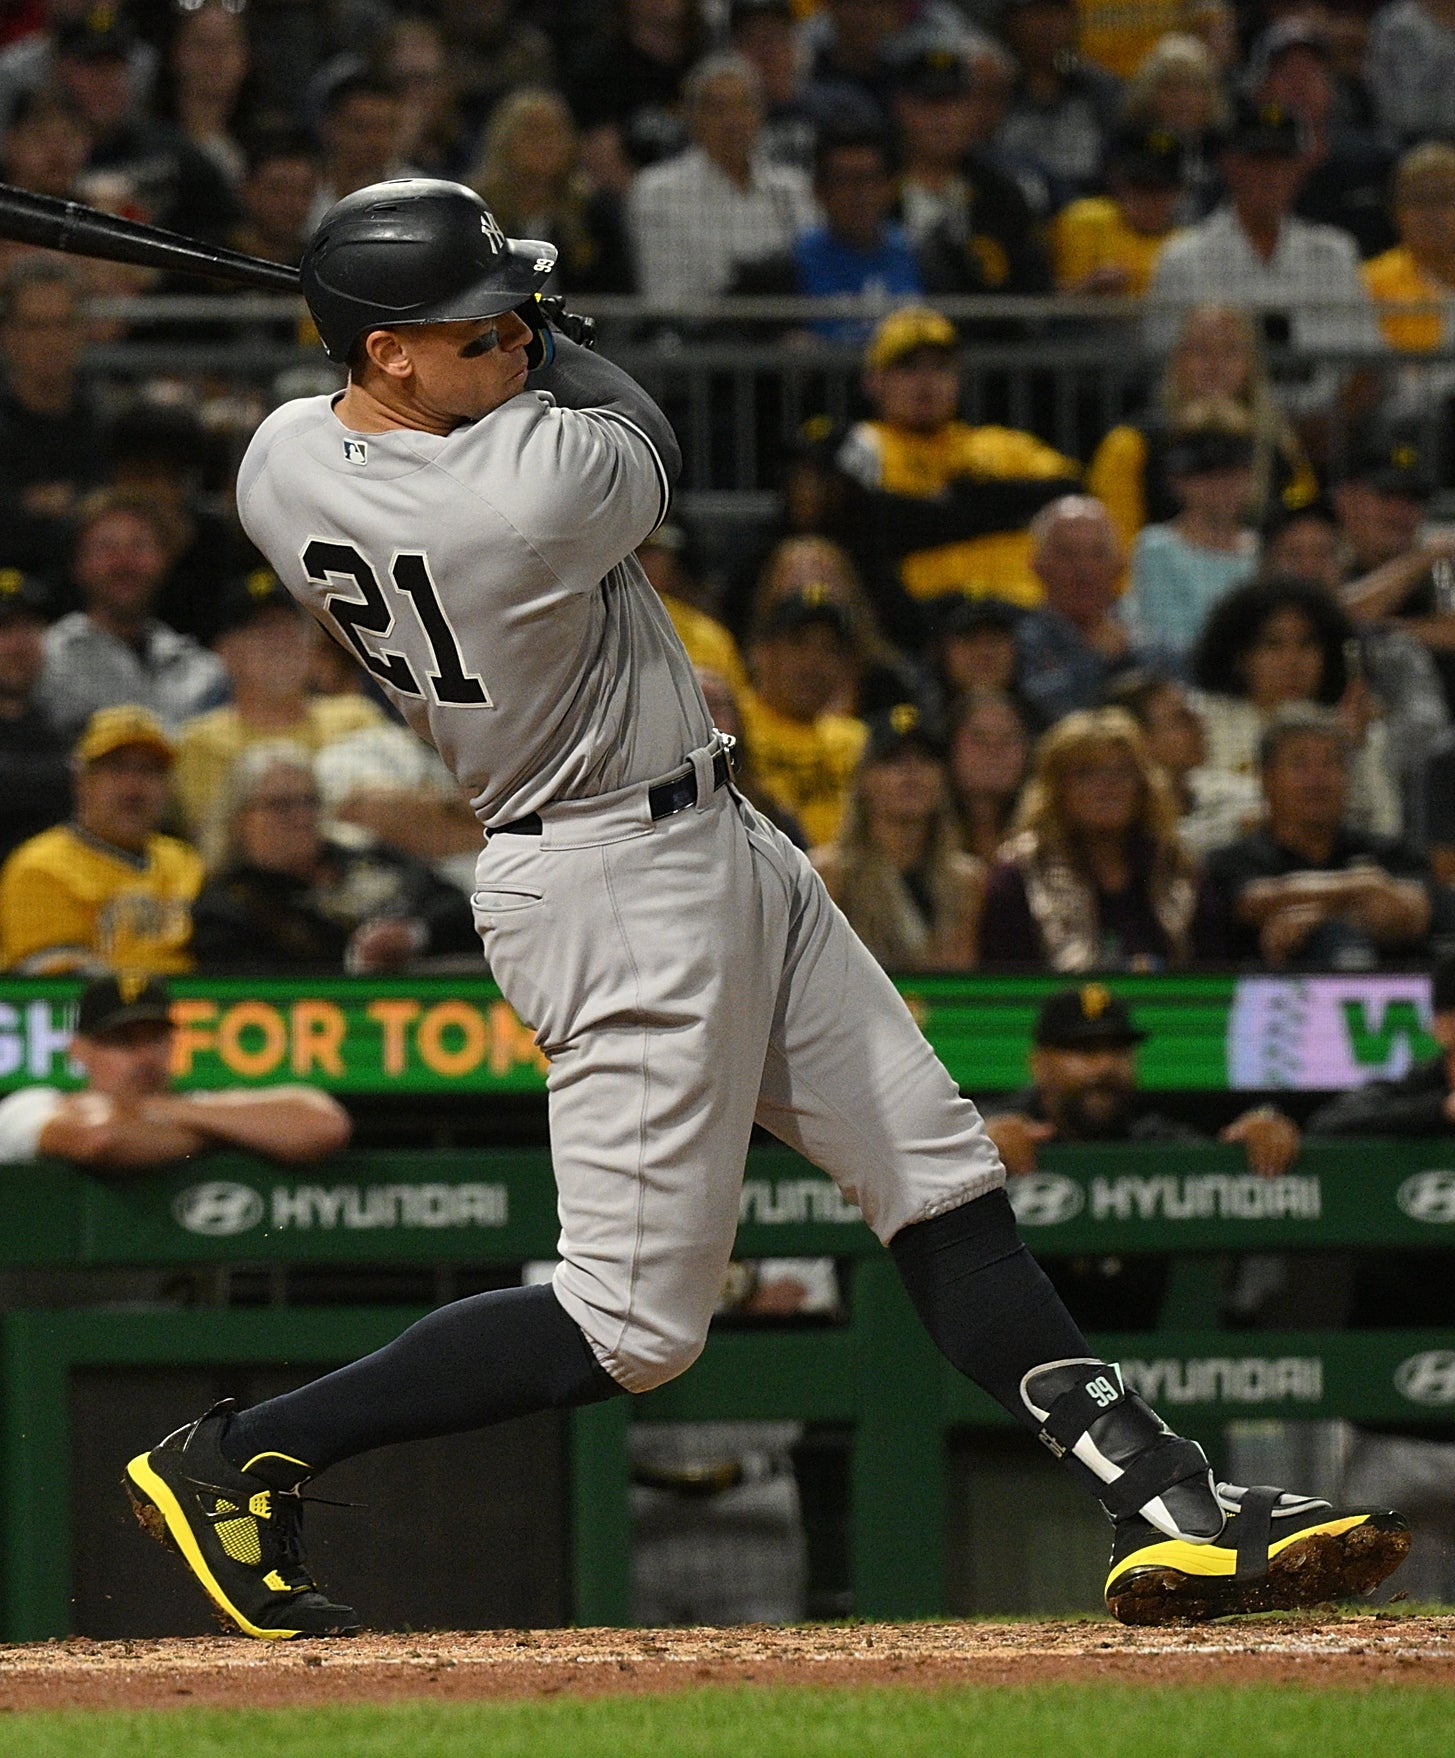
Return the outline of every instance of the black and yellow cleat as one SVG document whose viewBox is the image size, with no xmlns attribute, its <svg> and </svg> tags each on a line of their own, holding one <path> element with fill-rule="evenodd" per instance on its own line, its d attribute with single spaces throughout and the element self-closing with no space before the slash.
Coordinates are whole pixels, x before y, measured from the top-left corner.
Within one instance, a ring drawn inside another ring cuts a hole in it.
<svg viewBox="0 0 1455 1758">
<path fill-rule="evenodd" d="M 302 1498 L 298 1487 L 309 1474 L 306 1464 L 275 1454 L 259 1455 L 242 1470 L 223 1457 L 219 1444 L 232 1404 L 223 1402 L 127 1464 L 124 1483 L 140 1523 L 150 1535 L 173 1546 L 224 1617 L 248 1636 L 270 1640 L 352 1634 L 362 1627 L 353 1609 L 331 1603 L 315 1586 L 303 1556 L 301 1538 Z"/>
<path fill-rule="evenodd" d="M 1224 1531 L 1212 1542 L 1198 1544 L 1168 1538 L 1138 1516 L 1118 1522 L 1104 1600 L 1117 1620 L 1130 1625 L 1188 1624 L 1233 1615 L 1310 1607 L 1370 1592 L 1402 1563 L 1410 1548 L 1410 1529 L 1402 1515 L 1390 1510 L 1338 1509 L 1328 1502 L 1269 1488 L 1219 1484 L 1216 1490 L 1228 1516 Z"/>
</svg>

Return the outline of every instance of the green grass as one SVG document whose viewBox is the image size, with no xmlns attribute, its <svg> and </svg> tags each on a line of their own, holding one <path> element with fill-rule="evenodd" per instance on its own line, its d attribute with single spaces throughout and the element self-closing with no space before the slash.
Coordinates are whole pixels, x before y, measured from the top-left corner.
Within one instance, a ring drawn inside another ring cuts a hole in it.
<svg viewBox="0 0 1455 1758">
<path fill-rule="evenodd" d="M 1427 1687 L 1310 1690 L 1302 1687 L 1142 1688 L 1117 1683 L 1094 1689 L 1055 1682 L 1045 1686 L 940 1689 L 710 1688 L 691 1694 L 505 1704 L 419 1703 L 291 1711 L 193 1710 L 121 1714 L 74 1711 L 9 1715 L 0 1720 L 0 1754 L 22 1758 L 484 1758 L 794 1758 L 1104 1758 L 1111 1752 L 1158 1758 L 1359 1758 L 1382 1753 L 1407 1758 L 1442 1758 L 1453 1751 L 1450 1692 Z"/>
</svg>

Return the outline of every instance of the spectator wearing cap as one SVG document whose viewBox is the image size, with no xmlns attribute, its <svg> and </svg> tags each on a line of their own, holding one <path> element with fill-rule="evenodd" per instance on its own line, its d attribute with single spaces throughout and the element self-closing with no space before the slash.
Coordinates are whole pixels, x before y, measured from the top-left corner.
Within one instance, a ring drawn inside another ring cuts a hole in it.
<svg viewBox="0 0 1455 1758">
<path fill-rule="evenodd" d="M 1437 581 L 1437 572 L 1447 572 L 1455 561 L 1455 545 L 1447 536 L 1423 531 L 1428 505 L 1435 491 L 1435 475 L 1428 447 L 1418 432 L 1398 424 L 1366 430 L 1356 444 L 1332 496 L 1345 549 L 1345 583 L 1341 596 L 1344 609 L 1362 630 L 1391 621 L 1428 649 L 1440 674 L 1449 704 L 1455 712 L 1455 618 Z"/>
<path fill-rule="evenodd" d="M 936 0 L 911 8 L 869 0 L 825 0 L 825 4 L 804 22 L 802 37 L 808 62 L 809 98 L 819 115 L 852 114 L 885 127 L 890 119 L 895 68 L 929 49 L 963 49 L 983 36 L 968 22 L 962 8 Z"/>
<path fill-rule="evenodd" d="M 726 289 L 740 265 L 788 251 L 813 221 L 813 206 L 807 180 L 798 169 L 765 163 L 757 149 L 765 115 L 762 81 L 757 69 L 741 54 L 710 55 L 693 69 L 684 86 L 684 105 L 691 144 L 683 153 L 640 171 L 632 184 L 625 206 L 639 289 L 649 300 L 669 305 L 713 297 Z"/>
<path fill-rule="evenodd" d="M 1359 669 L 1382 708 L 1391 762 L 1399 775 L 1408 813 L 1411 807 L 1411 792 L 1425 761 L 1449 733 L 1450 717 L 1439 670 L 1431 653 L 1400 620 L 1390 617 L 1355 617 Z M 1346 608 L 1367 590 L 1367 578 L 1348 579 L 1350 560 L 1335 505 L 1323 498 L 1286 514 L 1266 532 L 1261 567 L 1266 576 L 1292 578 L 1317 586 Z M 1415 836 L 1419 820 L 1406 818 L 1407 831 Z"/>
<path fill-rule="evenodd" d="M 1222 195 L 1215 161 L 1222 131 L 1228 119 L 1228 98 L 1219 61 L 1206 42 L 1189 30 L 1174 30 L 1163 36 L 1144 58 L 1126 86 L 1120 127 L 1145 133 L 1166 131 L 1176 138 L 1183 151 L 1182 175 L 1186 196 L 1183 221 L 1205 217 Z M 1209 0 L 1210 8 L 1232 19 L 1224 0 Z"/>
<path fill-rule="evenodd" d="M 126 703 L 143 705 L 169 728 L 225 700 L 229 684 L 222 662 L 193 639 L 163 622 L 154 614 L 167 576 L 171 526 L 149 499 L 117 490 L 101 490 L 88 497 L 80 509 L 73 539 L 70 570 L 83 606 L 52 625 L 45 636 L 46 664 L 38 690 L 39 699 L 64 733 L 73 736 L 100 708 Z"/>
<path fill-rule="evenodd" d="M 111 6 L 97 6 L 93 0 L 43 0 L 25 33 L 7 42 L 0 56 L 0 131 L 8 131 L 23 100 L 37 93 L 55 92 L 57 41 L 61 32 L 94 12 L 115 16 Z M 158 62 L 157 50 L 145 38 L 133 35 L 126 52 L 132 86 L 143 98 L 150 93 Z"/>
<path fill-rule="evenodd" d="M 1429 140 L 1403 154 L 1394 173 L 1391 202 L 1398 243 L 1364 265 L 1364 279 L 1372 298 L 1380 305 L 1380 324 L 1389 346 L 1401 352 L 1423 354 L 1449 348 L 1452 336 L 1451 310 L 1455 297 L 1455 145 Z M 1422 394 L 1430 376 L 1439 368 L 1426 368 L 1421 375 Z M 1405 305 L 1426 307 L 1421 310 L 1400 310 Z"/>
<path fill-rule="evenodd" d="M 36 700 L 36 688 L 45 659 L 42 640 L 49 608 L 48 597 L 40 582 L 12 568 L 0 569 L 0 861 L 21 843 L 66 817 L 70 808 L 70 767 L 68 747 Z"/>
<path fill-rule="evenodd" d="M 311 1086 L 282 1084 L 243 1092 L 171 1092 L 173 1029 L 170 992 L 164 980 L 128 973 L 91 980 L 82 991 L 68 1055 L 83 1073 L 83 1087 L 71 1092 L 48 1086 L 24 1087 L 0 1099 L 0 1164 L 17 1164 L 48 1156 L 66 1160 L 102 1175 L 138 1172 L 223 1148 L 256 1153 L 284 1162 L 310 1163 L 346 1146 L 351 1130 L 348 1115 L 334 1099 Z"/>
<path fill-rule="evenodd" d="M 987 865 L 996 858 L 1014 819 L 1029 768 L 1031 740 L 1025 718 L 1011 695 L 989 687 L 969 690 L 955 703 L 949 730 L 949 782 L 963 847 Z"/>
<path fill-rule="evenodd" d="M 1184 315 L 1151 402 L 1129 420 L 1109 429 L 1093 455 L 1087 471 L 1088 487 L 1106 504 L 1125 547 L 1130 549 L 1143 525 L 1174 518 L 1179 506 L 1166 472 L 1167 436 L 1191 406 L 1212 399 L 1236 401 L 1249 415 L 1255 444 L 1249 516 L 1259 524 L 1279 509 L 1304 505 L 1318 494 L 1320 485 L 1297 433 L 1279 403 L 1265 363 L 1253 317 L 1227 304 L 1198 304 Z"/>
<path fill-rule="evenodd" d="M 1331 40 L 1323 24 L 1314 17 L 1291 15 L 1274 20 L 1254 49 L 1251 87 L 1260 103 L 1280 105 L 1301 124 L 1306 171 L 1292 210 L 1302 219 L 1336 226 L 1354 237 L 1362 258 L 1372 258 L 1395 243 L 1388 199 L 1394 152 L 1372 135 L 1357 130 L 1339 117 L 1339 90 Z"/>
<path fill-rule="evenodd" d="M 693 665 L 722 676 L 736 695 L 746 686 L 747 676 L 736 642 L 726 627 L 694 602 L 701 590 L 692 571 L 689 536 L 683 525 L 669 521 L 659 526 L 638 548 L 637 557 L 652 586 L 660 598 Z"/>
<path fill-rule="evenodd" d="M 191 906 L 203 879 L 202 859 L 189 844 L 159 833 L 166 814 L 174 747 L 159 721 L 143 708 L 124 704 L 95 712 L 73 752 L 75 809 L 72 821 L 44 831 L 17 847 L 0 870 L 0 967 L 15 974 L 44 975 L 111 970 L 169 974 L 191 969 Z"/>
<path fill-rule="evenodd" d="M 1013 1180 L 1036 1172 L 1042 1147 L 1049 1144 L 1136 1143 L 1187 1145 L 1207 1140 L 1200 1132 L 1150 1107 L 1138 1094 L 1137 1050 L 1149 1035 L 1137 1026 L 1122 1000 L 1098 982 L 1052 993 L 1038 1010 L 1029 1059 L 1030 1084 L 1015 1095 L 983 1105 L 986 1128 Z M 1089 1328 L 1146 1329 L 1156 1326 L 1168 1276 L 1165 1258 L 1049 1259 L 1046 1271 L 1081 1323 Z M 1278 1176 L 1294 1162 L 1301 1144 L 1298 1126 L 1272 1106 L 1259 1106 L 1239 1114 L 1216 1138 L 1243 1149 L 1251 1171 L 1262 1177 Z"/>
<path fill-rule="evenodd" d="M 1015 178 L 976 144 L 978 109 L 970 57 L 956 49 L 927 50 L 896 68 L 893 90 L 893 118 L 899 150 L 899 212 L 907 234 L 922 254 L 929 286 L 936 292 L 1043 293 L 1051 291 L 1050 265 L 1035 217 Z"/>
<path fill-rule="evenodd" d="M 924 636 L 927 605 L 947 594 L 990 595 L 1023 605 L 1037 603 L 1042 593 L 1030 568 L 1025 524 L 1040 507 L 1077 484 L 1080 466 L 1029 433 L 1001 426 L 973 426 L 957 419 L 960 384 L 957 334 L 947 318 L 927 307 L 909 306 L 881 320 L 865 353 L 864 387 L 875 416 L 852 426 L 838 452 L 837 467 L 858 491 L 847 511 L 852 548 L 888 634 L 906 646 L 917 646 Z"/>
<path fill-rule="evenodd" d="M 4 521 L 4 561 L 31 572 L 57 573 L 65 555 L 69 519 L 83 495 L 101 481 L 105 470 L 105 437 L 100 412 L 80 369 L 89 338 L 83 308 L 86 289 L 73 266 L 49 256 L 32 256 L 14 263 L 6 278 L 0 328 L 0 352 L 5 378 L 0 391 L 0 521 Z"/>
<path fill-rule="evenodd" d="M 831 842 L 838 834 L 853 777 L 867 735 L 862 720 L 833 712 L 829 705 L 842 696 L 857 660 L 852 629 L 846 610 L 824 595 L 806 593 L 781 599 L 766 614 L 748 652 L 751 685 L 740 700 L 743 725 L 763 790 L 800 822 L 811 846 Z"/>
<path fill-rule="evenodd" d="M 1447 0 L 1391 0 L 1377 11 L 1371 21 L 1365 67 L 1379 124 L 1384 134 L 1399 144 L 1411 144 L 1430 137 L 1447 138 L 1455 133 L 1455 10 Z"/>
<path fill-rule="evenodd" d="M 1184 966 L 1214 950 L 1205 934 L 1196 864 L 1176 835 L 1177 807 L 1165 775 L 1152 761 L 1136 721 L 1119 709 L 1098 709 L 1071 713 L 1055 725 L 1037 744 L 1031 775 L 1009 837 L 988 877 L 981 931 L 982 961 L 987 968 L 1051 969 L 1056 971 L 1145 970 Z"/>
<path fill-rule="evenodd" d="M 962 850 L 950 797 L 944 739 L 914 704 L 904 703 L 868 722 L 868 733 L 838 837 L 809 855 L 832 896 L 876 960 L 889 971 L 964 971 L 974 968 L 977 954 L 977 929 L 984 874 L 983 863 Z"/>
<path fill-rule="evenodd" d="M 742 262 L 728 290 L 734 294 L 815 298 L 855 297 L 883 303 L 912 299 L 925 291 L 924 269 L 908 236 L 893 214 L 897 195 L 889 137 L 878 124 L 834 123 L 821 130 L 815 148 L 812 192 L 823 219 L 802 226 L 787 249 Z M 822 318 L 813 322 L 811 333 L 822 340 L 852 346 L 864 343 L 870 325 L 861 318 Z"/>
<path fill-rule="evenodd" d="M 1024 722 L 1038 730 L 1042 728 L 1022 690 L 1016 630 L 1023 613 L 1019 608 L 994 597 L 970 599 L 958 594 L 949 596 L 934 607 L 930 640 L 923 657 L 924 695 L 942 720 L 948 722 L 955 704 L 970 691 L 983 690 L 1011 697 Z"/>
<path fill-rule="evenodd" d="M 1208 857 L 1207 872 L 1226 948 L 1234 959 L 1278 968 L 1359 970 L 1424 956 L 1437 900 L 1426 860 L 1395 839 L 1352 830 L 1346 821 L 1350 792 L 1350 740 L 1338 715 L 1310 703 L 1295 703 L 1273 714 L 1260 742 L 1258 759 L 1266 809 L 1266 824 Z"/>
<path fill-rule="evenodd" d="M 1116 675 L 1139 661 L 1117 601 L 1126 558 L 1110 516 L 1103 503 L 1087 495 L 1066 495 L 1045 506 L 1031 521 L 1032 566 L 1042 589 L 1043 603 L 1021 616 L 1016 628 L 1019 686 L 1041 725 L 1051 726 L 1064 715 L 1099 704 Z"/>
<path fill-rule="evenodd" d="M 1000 29 L 1020 69 L 1016 94 L 999 136 L 1003 149 L 1039 161 L 1061 195 L 1057 205 L 1093 189 L 1104 161 L 1107 143 L 1115 127 L 1122 96 L 1121 80 L 1082 59 L 1079 50 L 1080 23 L 1075 0 L 1010 0 L 1001 13 Z"/>
<path fill-rule="evenodd" d="M 218 815 L 232 767 L 246 749 L 263 742 L 286 738 L 313 752 L 363 730 L 385 724 L 379 707 L 360 694 L 322 696 L 309 691 L 310 625 L 271 570 L 259 569 L 238 582 L 222 596 L 212 648 L 227 670 L 232 696 L 230 703 L 183 723 L 176 736 L 177 758 L 173 780 L 173 797 L 185 835 L 204 850 L 213 846 L 219 833 Z"/>
<path fill-rule="evenodd" d="M 1108 193 L 1080 197 L 1056 215 L 1051 232 L 1056 284 L 1062 292 L 1091 295 L 1140 296 L 1146 291 L 1157 254 L 1173 229 L 1184 193 L 1182 143 L 1169 129 L 1120 129 L 1110 138 L 1104 174 Z"/>
<path fill-rule="evenodd" d="M 1296 355 L 1343 350 L 1381 351 L 1382 339 L 1360 272 L 1358 249 L 1349 233 L 1298 218 L 1292 210 L 1304 175 L 1304 136 L 1297 118 L 1284 107 L 1239 100 L 1221 159 L 1229 199 L 1207 219 L 1171 238 L 1159 254 L 1148 290 L 1144 338 L 1150 352 L 1159 357 L 1171 346 L 1185 311 L 1211 300 L 1259 311 L 1268 339 L 1290 344 Z M 1289 411 L 1306 422 L 1341 409 L 1347 418 L 1369 402 L 1370 386 L 1341 365 L 1300 366 L 1298 376 L 1280 380 L 1280 394 Z"/>
<path fill-rule="evenodd" d="M 1241 405 L 1228 399 L 1189 405 L 1170 432 L 1163 466 L 1180 510 L 1170 521 L 1146 525 L 1138 534 L 1131 557 L 1132 585 L 1125 612 L 1140 644 L 1179 662 L 1192 648 L 1213 605 L 1258 567 L 1259 541 L 1249 522 L 1255 448 L 1251 419 Z"/>
<path fill-rule="evenodd" d="M 146 111 L 147 89 L 138 85 L 134 51 L 137 34 L 122 13 L 110 5 L 95 5 L 81 16 L 62 22 L 55 35 L 53 83 L 78 112 L 92 139 L 87 171 L 118 178 L 148 220 L 191 237 L 221 240 L 237 216 L 237 206 L 228 181 L 208 155 L 190 141 L 176 124 Z"/>
</svg>

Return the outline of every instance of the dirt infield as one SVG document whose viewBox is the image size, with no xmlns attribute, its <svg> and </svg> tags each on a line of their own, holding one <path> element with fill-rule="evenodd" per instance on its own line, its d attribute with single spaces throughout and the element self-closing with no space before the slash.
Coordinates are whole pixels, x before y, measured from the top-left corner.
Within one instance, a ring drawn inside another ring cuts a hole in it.
<svg viewBox="0 0 1455 1758">
<path fill-rule="evenodd" d="M 637 1691 L 674 1691 L 712 1684 L 1009 1684 L 1064 1678 L 1190 1684 L 1288 1683 L 1366 1687 L 1392 1682 L 1455 1686 L 1455 1617 L 1377 1615 L 1234 1620 L 1188 1629 L 1134 1630 L 1107 1623 L 961 1623 L 668 1630 L 551 1630 L 363 1636 L 341 1640 L 268 1644 L 227 1637 L 125 1642 L 75 1639 L 0 1647 L 0 1710 L 221 1705 L 263 1707 L 388 1700 L 414 1696 L 442 1699 L 535 1698 Z"/>
</svg>

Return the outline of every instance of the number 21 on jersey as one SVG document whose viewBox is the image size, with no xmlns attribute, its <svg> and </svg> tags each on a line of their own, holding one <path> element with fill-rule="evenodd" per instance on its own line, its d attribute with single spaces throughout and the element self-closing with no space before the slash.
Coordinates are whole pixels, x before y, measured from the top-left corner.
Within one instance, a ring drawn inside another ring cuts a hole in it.
<svg viewBox="0 0 1455 1758">
<path fill-rule="evenodd" d="M 410 601 L 430 667 L 423 686 L 407 653 L 372 646 L 366 635 L 381 642 L 396 633 L 396 613 L 375 569 L 353 544 L 314 537 L 304 548 L 301 557 L 309 582 L 328 589 L 323 606 L 368 671 L 401 694 L 452 706 L 493 706 L 491 698 L 478 674 L 466 671 L 455 632 L 441 602 L 424 552 L 401 552 L 395 555 L 388 572 L 393 593 Z M 399 643 L 419 654 L 421 645 L 403 627 L 397 631 Z M 344 581 L 356 589 L 359 597 L 337 589 Z"/>
</svg>

